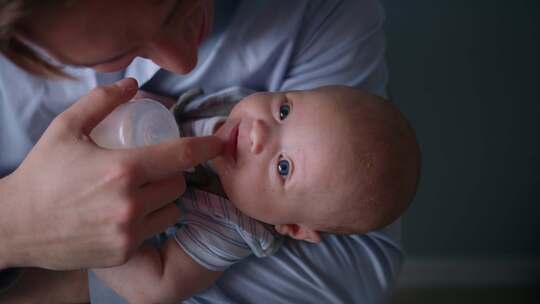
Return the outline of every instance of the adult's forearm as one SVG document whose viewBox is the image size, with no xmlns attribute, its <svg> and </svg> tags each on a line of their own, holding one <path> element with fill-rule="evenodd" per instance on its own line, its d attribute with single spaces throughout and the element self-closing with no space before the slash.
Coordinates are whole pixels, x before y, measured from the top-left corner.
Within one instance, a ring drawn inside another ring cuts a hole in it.
<svg viewBox="0 0 540 304">
<path fill-rule="evenodd" d="M 17 189 L 17 185 L 12 184 L 9 176 L 0 179 L 0 242 L 2 242 L 2 246 L 0 246 L 0 270 L 12 267 L 16 267 L 27 266 L 28 254 L 25 248 L 29 248 L 23 243 L 30 240 L 31 235 L 27 235 L 22 222 L 22 211 L 20 207 L 21 203 L 21 198 L 16 197 Z"/>
<path fill-rule="evenodd" d="M 5 294 L 7 290 L 12 288 L 21 275 L 22 269 L 10 268 L 18 264 L 17 257 L 18 257 L 15 238 L 20 237 L 20 234 L 14 234 L 14 225 L 13 220 L 17 216 L 10 213 L 16 213 L 16 210 L 12 210 L 12 205 L 13 203 L 12 196 L 9 190 L 11 188 L 7 185 L 8 179 L 3 177 L 0 181 L 0 241 L 2 244 L 0 247 L 0 295 Z"/>
</svg>

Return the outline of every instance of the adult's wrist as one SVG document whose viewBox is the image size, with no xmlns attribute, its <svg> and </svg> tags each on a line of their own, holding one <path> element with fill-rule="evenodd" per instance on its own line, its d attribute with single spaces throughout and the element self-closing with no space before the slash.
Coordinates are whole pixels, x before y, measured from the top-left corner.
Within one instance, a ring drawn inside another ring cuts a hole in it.
<svg viewBox="0 0 540 304">
<path fill-rule="evenodd" d="M 8 176 L 0 179 L 0 242 L 3 244 L 0 247 L 0 270 L 15 267 L 30 266 L 26 264 L 28 254 L 25 252 L 24 240 L 28 238 L 24 231 L 21 214 L 24 214 L 22 201 L 18 197 L 17 193 L 19 186 L 13 180 L 12 174 Z"/>
</svg>

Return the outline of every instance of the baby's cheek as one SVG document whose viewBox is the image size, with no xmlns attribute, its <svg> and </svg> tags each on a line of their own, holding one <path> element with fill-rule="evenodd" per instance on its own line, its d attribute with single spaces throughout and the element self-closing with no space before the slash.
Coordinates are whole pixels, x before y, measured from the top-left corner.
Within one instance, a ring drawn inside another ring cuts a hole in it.
<svg viewBox="0 0 540 304">
<path fill-rule="evenodd" d="M 234 197 L 239 201 L 243 202 L 248 199 L 252 197 L 251 192 L 252 188 L 250 184 L 247 180 L 243 179 L 234 179 L 232 182 L 231 189 L 234 193 Z"/>
</svg>

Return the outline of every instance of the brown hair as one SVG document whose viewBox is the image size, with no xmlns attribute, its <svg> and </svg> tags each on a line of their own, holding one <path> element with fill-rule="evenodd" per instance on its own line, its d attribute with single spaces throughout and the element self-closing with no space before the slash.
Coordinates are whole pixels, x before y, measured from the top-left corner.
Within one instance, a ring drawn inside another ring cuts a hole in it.
<svg viewBox="0 0 540 304">
<path fill-rule="evenodd" d="M 0 53 L 10 60 L 16 65 L 27 72 L 37 76 L 53 78 L 72 78 L 60 69 L 61 68 L 49 62 L 38 54 L 30 47 L 20 40 L 17 34 L 21 33 L 22 23 L 35 13 L 42 13 L 46 10 L 54 9 L 69 2 L 68 0 L 0 0 Z"/>
</svg>

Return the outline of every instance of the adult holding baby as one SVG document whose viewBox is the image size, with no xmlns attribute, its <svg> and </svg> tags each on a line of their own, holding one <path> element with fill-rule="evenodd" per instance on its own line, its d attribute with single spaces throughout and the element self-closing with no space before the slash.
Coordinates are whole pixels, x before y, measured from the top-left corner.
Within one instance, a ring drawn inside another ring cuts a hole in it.
<svg viewBox="0 0 540 304">
<path fill-rule="evenodd" d="M 41 117 L 41 121 L 28 121 L 18 110 L 31 109 L 33 100 L 17 100 L 21 93 L 21 86 L 32 89 L 32 84 L 40 80 L 12 73 L 10 77 L 5 77 L 13 67 L 2 57 L 1 101 L 3 130 L 1 147 L 0 167 L 3 175 L 18 165 L 18 169 L 0 180 L 0 237 L 2 244 L 0 251 L 0 270 L 12 267 L 39 267 L 58 270 L 117 265 L 126 261 L 132 252 L 145 239 L 163 230 L 175 222 L 180 213 L 172 202 L 185 190 L 183 171 L 201 162 L 214 157 L 221 151 L 221 142 L 213 137 L 180 140 L 135 150 L 116 152 L 98 148 L 88 137 L 91 129 L 119 104 L 129 101 L 137 93 L 138 85 L 134 79 L 123 79 L 111 85 L 98 87 L 57 116 Z M 45 61 L 40 63 L 20 41 L 26 37 L 19 28 L 8 33 L 9 26 L 15 27 L 26 12 L 45 10 L 40 1 L 2 1 L 1 6 L 3 32 L 2 50 L 6 57 L 38 74 L 54 74 Z M 50 125 L 20 165 L 18 163 L 33 143 L 34 132 L 50 122 Z M 11 269 L 3 272 L 5 286 L 11 283 L 9 277 L 16 277 L 19 271 Z M 28 129 L 20 128 L 27 123 Z M 39 91 L 29 93 L 40 95 Z"/>
<path fill-rule="evenodd" d="M 0 158 L 2 168 L 18 167 L 15 172 L 2 179 L 0 189 L 2 196 L 0 234 L 4 245 L 0 254 L 0 267 L 33 266 L 56 269 L 72 269 L 120 264 L 143 239 L 170 224 L 179 214 L 167 203 L 183 191 L 182 170 L 219 153 L 220 145 L 213 137 L 187 141 L 177 141 L 131 151 L 109 151 L 98 148 L 86 137 L 91 128 L 117 105 L 134 97 L 137 85 L 129 79 L 96 89 L 71 106 L 73 102 L 95 84 L 106 83 L 108 79 L 133 76 L 148 90 L 164 95 L 176 96 L 196 85 L 208 93 L 235 84 L 259 90 L 276 91 L 307 88 L 327 84 L 344 84 L 383 94 L 386 80 L 381 7 L 374 1 L 297 1 L 293 2 L 145 0 L 131 1 L 0 1 L 0 28 L 2 49 L 0 84 L 2 115 L 14 114 L 8 119 L 2 119 L 2 139 L 16 144 L 1 144 L 1 155 L 23 154 L 41 137 L 23 162 L 15 157 Z M 288 242 L 277 254 L 264 260 L 248 259 L 228 270 L 214 286 L 192 299 L 211 302 L 380 302 L 390 288 L 401 261 L 401 253 L 394 227 L 366 235 L 328 236 L 318 245 Z M 91 278 L 91 294 L 96 302 L 112 302 L 115 296 Z M 46 80 L 31 75 L 59 75 L 63 73 L 74 75 L 78 80 Z M 123 71 L 115 74 L 97 74 L 93 70 L 102 72 Z M 23 263 L 11 257 L 25 258 Z M 39 222 L 44 218 L 52 223 Z M 214 5 L 217 13 L 212 17 Z"/>
</svg>

